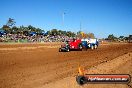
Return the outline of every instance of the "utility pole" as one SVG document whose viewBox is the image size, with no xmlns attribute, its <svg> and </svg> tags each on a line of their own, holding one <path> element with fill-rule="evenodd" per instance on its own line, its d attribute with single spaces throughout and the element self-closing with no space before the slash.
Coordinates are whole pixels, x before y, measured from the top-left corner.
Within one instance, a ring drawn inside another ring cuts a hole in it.
<svg viewBox="0 0 132 88">
<path fill-rule="evenodd" d="M 64 11 L 62 14 L 62 24 L 64 27 L 64 17 L 66 13 Z"/>
<path fill-rule="evenodd" d="M 80 32 L 82 29 L 82 22 L 80 20 Z"/>
</svg>

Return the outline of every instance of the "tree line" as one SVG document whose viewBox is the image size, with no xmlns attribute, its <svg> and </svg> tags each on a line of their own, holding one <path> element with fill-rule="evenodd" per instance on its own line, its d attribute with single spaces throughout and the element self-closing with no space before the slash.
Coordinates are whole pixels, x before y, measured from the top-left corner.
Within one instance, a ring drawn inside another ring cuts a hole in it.
<svg viewBox="0 0 132 88">
<path fill-rule="evenodd" d="M 36 33 L 36 35 L 42 35 L 46 36 L 48 35 L 55 36 L 59 35 L 60 36 L 77 37 L 82 38 L 95 38 L 94 33 L 85 33 L 81 31 L 79 31 L 76 33 L 71 31 L 67 31 L 55 29 L 52 29 L 46 32 L 42 29 L 41 28 L 37 28 L 31 25 L 26 26 L 28 27 L 22 25 L 22 26 L 19 27 L 15 26 L 15 22 L 16 23 L 14 19 L 11 18 L 10 17 L 5 25 L 4 24 L 2 28 L 6 33 L 15 34 L 22 34 L 26 36 L 27 36 L 31 35 L 29 34 L 33 32 L 34 33 Z M 112 34 L 111 34 L 106 38 L 105 39 L 105 40 L 116 41 L 120 40 L 121 41 L 127 40 L 131 39 L 131 38 L 123 36 L 121 36 L 117 37 Z M 132 35 L 128 35 L 131 36 L 132 36 Z"/>
<path fill-rule="evenodd" d="M 132 39 L 132 35 L 126 36 L 121 36 L 117 37 L 113 34 L 109 34 L 111 35 L 108 35 L 108 37 L 104 39 L 106 40 L 113 41 L 111 42 L 120 41 L 118 42 L 125 41 L 131 41 Z"/>
<path fill-rule="evenodd" d="M 41 28 L 37 28 L 31 25 L 26 26 L 28 27 L 22 25 L 22 26 L 19 27 L 15 26 L 15 22 L 16 23 L 14 19 L 11 18 L 10 17 L 5 25 L 4 24 L 2 28 L 6 33 L 15 34 L 22 34 L 26 36 L 31 35 L 29 34 L 33 32 L 36 33 L 38 35 L 46 35 L 44 36 L 48 35 L 57 36 L 58 35 L 62 36 L 75 37 L 84 37 L 91 38 L 95 38 L 94 34 L 92 33 L 83 33 L 80 31 L 79 31 L 76 33 L 71 31 L 67 31 L 55 29 L 52 29 L 46 32 L 42 29 Z"/>
</svg>

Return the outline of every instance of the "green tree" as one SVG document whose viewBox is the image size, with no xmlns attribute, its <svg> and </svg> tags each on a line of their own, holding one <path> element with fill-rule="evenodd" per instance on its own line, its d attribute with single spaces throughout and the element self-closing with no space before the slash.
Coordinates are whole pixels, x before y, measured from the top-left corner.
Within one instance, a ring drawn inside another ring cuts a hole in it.
<svg viewBox="0 0 132 88">
<path fill-rule="evenodd" d="M 81 31 L 78 31 L 76 36 L 79 38 L 82 38 Z"/>
<path fill-rule="evenodd" d="M 90 33 L 86 34 L 86 37 L 89 38 L 95 38 L 94 33 Z"/>
<path fill-rule="evenodd" d="M 56 29 L 52 29 L 51 32 L 52 35 L 58 35 L 58 30 Z"/>
<path fill-rule="evenodd" d="M 2 29 L 4 29 L 6 31 L 10 29 L 10 27 L 6 25 L 3 25 Z"/>
<path fill-rule="evenodd" d="M 28 26 L 28 31 L 33 32 L 37 31 L 35 30 L 36 28 L 31 25 Z"/>
<path fill-rule="evenodd" d="M 113 41 L 117 41 L 118 38 L 116 37 L 112 34 L 108 35 L 108 40 Z"/>
<path fill-rule="evenodd" d="M 108 40 L 114 40 L 114 35 L 112 34 L 110 35 L 108 35 Z"/>
<path fill-rule="evenodd" d="M 67 32 L 66 31 L 62 31 L 62 35 L 66 35 Z"/>
<path fill-rule="evenodd" d="M 36 31 L 35 32 L 39 34 L 40 34 L 45 31 L 39 28 L 36 28 Z"/>
<path fill-rule="evenodd" d="M 19 32 L 19 28 L 18 28 L 15 26 L 14 25 L 11 29 L 11 31 L 13 34 L 17 34 Z"/>
<path fill-rule="evenodd" d="M 63 35 L 63 31 L 62 30 L 58 30 L 58 35 Z"/>
<path fill-rule="evenodd" d="M 124 36 L 120 36 L 119 38 L 122 42 L 123 41 L 125 37 Z"/>
<path fill-rule="evenodd" d="M 12 30 L 12 26 L 15 25 L 16 21 L 15 23 L 14 19 L 11 18 L 10 17 L 5 25 L 3 25 L 2 29 L 3 29 L 8 33 L 12 33 L 13 31 Z"/>
<path fill-rule="evenodd" d="M 9 18 L 6 24 L 6 25 L 10 27 L 14 25 L 15 25 L 16 22 L 13 20 L 15 19 Z"/>
<path fill-rule="evenodd" d="M 66 35 L 69 37 L 75 37 L 75 33 L 70 31 L 67 31 Z"/>
</svg>

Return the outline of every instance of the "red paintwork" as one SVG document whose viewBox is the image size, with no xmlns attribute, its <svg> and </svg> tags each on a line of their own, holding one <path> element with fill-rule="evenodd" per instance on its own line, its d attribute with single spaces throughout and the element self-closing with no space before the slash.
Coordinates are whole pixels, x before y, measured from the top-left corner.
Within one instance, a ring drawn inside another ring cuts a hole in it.
<svg viewBox="0 0 132 88">
<path fill-rule="evenodd" d="M 79 44 L 81 44 L 81 40 L 79 39 L 77 40 L 76 38 L 75 41 L 71 41 L 69 42 L 70 48 L 71 49 L 79 49 Z"/>
</svg>

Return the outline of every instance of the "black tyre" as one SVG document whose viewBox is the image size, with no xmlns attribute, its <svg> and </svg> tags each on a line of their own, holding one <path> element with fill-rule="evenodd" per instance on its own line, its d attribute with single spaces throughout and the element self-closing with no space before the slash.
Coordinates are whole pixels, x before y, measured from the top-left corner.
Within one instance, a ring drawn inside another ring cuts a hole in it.
<svg viewBox="0 0 132 88">
<path fill-rule="evenodd" d="M 94 49 L 94 45 L 92 45 L 91 47 L 92 51 Z"/>
<path fill-rule="evenodd" d="M 68 48 L 65 50 L 68 52 L 71 50 Z"/>
<path fill-rule="evenodd" d="M 59 52 L 62 52 L 61 48 L 59 48 Z"/>
<path fill-rule="evenodd" d="M 78 76 L 77 75 L 76 80 L 79 85 L 82 85 L 86 83 L 87 81 L 85 77 L 83 76 Z"/>
<path fill-rule="evenodd" d="M 83 48 L 82 44 L 79 44 L 79 50 L 83 51 L 82 50 Z"/>
<path fill-rule="evenodd" d="M 96 48 L 98 47 L 95 43 L 94 48 L 94 49 L 98 49 Z"/>
</svg>

